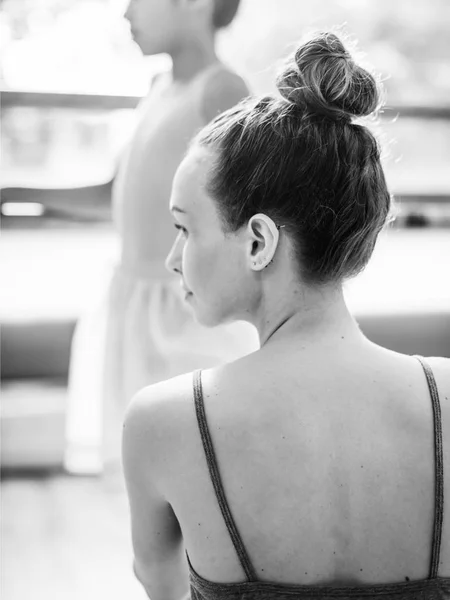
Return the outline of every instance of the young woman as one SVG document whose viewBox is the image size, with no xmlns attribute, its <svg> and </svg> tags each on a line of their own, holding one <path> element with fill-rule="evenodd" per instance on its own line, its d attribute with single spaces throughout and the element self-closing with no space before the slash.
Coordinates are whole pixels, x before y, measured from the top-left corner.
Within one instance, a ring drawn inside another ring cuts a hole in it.
<svg viewBox="0 0 450 600">
<path fill-rule="evenodd" d="M 391 208 L 376 139 L 355 118 L 373 113 L 380 101 L 375 78 L 356 64 L 339 38 L 326 32 L 301 45 L 277 82 L 280 96 L 246 101 L 215 120 L 197 136 L 175 177 L 171 208 L 179 232 L 166 264 L 181 282 L 186 301 L 198 321 L 209 326 L 245 319 L 259 331 L 260 350 L 226 365 L 182 376 L 142 390 L 133 400 L 126 417 L 123 438 L 123 460 L 130 502 L 136 574 L 153 600 L 178 600 L 190 591 L 191 599 L 323 599 L 338 598 L 429 599 L 450 597 L 450 513 L 443 514 L 443 497 L 450 494 L 450 477 L 442 478 L 450 467 L 450 360 L 404 356 L 373 344 L 363 335 L 343 300 L 342 281 L 364 269 Z"/>
<path fill-rule="evenodd" d="M 172 221 L 167 208 L 174 175 L 193 136 L 222 111 L 233 106 L 249 93 L 245 82 L 220 62 L 215 51 L 216 31 L 232 23 L 240 4 L 240 0 L 130 0 L 126 13 L 132 36 L 145 55 L 166 53 L 172 57 L 172 71 L 157 76 L 148 94 L 139 107 L 136 131 L 122 161 L 113 188 L 114 219 L 120 238 L 120 258 L 101 307 L 80 321 L 73 343 L 70 376 L 65 465 L 70 472 L 100 472 L 107 463 L 117 466 L 120 458 L 120 441 L 124 411 L 130 399 L 141 387 L 202 367 L 211 367 L 245 355 L 259 347 L 256 332 L 245 322 L 208 329 L 197 323 L 183 300 L 178 284 L 164 269 L 164 261 L 171 244 Z"/>
</svg>

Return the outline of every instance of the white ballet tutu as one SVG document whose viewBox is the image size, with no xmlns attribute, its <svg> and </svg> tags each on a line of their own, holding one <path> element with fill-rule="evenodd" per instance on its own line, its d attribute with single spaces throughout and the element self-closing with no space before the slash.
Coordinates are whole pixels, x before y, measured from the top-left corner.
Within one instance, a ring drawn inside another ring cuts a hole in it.
<svg viewBox="0 0 450 600">
<path fill-rule="evenodd" d="M 234 360 L 258 349 L 259 343 L 256 329 L 248 323 L 238 322 L 209 329 L 196 323 L 191 310 L 184 300 L 178 281 L 161 267 L 140 268 L 121 265 L 114 270 L 109 287 L 91 312 L 80 319 L 74 335 L 69 376 L 65 463 L 66 470 L 73 473 L 101 473 L 106 464 L 114 464 L 120 461 L 120 443 L 124 410 L 132 397 L 141 387 L 201 368 L 207 368 Z"/>
</svg>

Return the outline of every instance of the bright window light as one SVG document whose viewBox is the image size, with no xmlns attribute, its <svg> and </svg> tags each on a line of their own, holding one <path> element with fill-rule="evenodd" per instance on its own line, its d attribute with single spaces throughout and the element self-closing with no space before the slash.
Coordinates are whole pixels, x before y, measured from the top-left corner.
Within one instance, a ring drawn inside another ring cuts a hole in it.
<svg viewBox="0 0 450 600">
<path fill-rule="evenodd" d="M 29 202 L 17 203 L 5 202 L 1 207 L 1 213 L 5 216 L 21 216 L 25 217 L 32 216 L 43 216 L 45 208 L 42 204 L 34 202 Z"/>
</svg>

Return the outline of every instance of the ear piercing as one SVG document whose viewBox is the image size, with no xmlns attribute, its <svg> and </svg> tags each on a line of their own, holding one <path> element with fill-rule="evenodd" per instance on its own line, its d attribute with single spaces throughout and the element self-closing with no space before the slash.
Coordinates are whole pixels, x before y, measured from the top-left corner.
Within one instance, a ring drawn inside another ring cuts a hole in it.
<svg viewBox="0 0 450 600">
<path fill-rule="evenodd" d="M 286 225 L 276 225 L 277 230 L 279 230 L 286 227 Z M 273 258 L 263 267 L 264 269 L 266 268 L 271 264 L 273 263 Z M 257 266 L 257 262 L 255 261 L 253 261 L 253 266 Z M 260 265 L 262 261 L 259 261 L 259 263 Z"/>
<path fill-rule="evenodd" d="M 271 260 L 263 267 L 264 269 L 268 267 L 269 265 L 273 263 L 273 259 Z M 258 264 L 256 261 L 253 261 L 253 266 L 257 266 L 257 264 L 261 265 L 261 261 L 260 260 Z"/>
</svg>

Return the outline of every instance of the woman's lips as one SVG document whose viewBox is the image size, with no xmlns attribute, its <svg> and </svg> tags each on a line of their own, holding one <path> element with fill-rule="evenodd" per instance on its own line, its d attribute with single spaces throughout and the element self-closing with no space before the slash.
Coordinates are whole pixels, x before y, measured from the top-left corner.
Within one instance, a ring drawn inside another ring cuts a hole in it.
<svg viewBox="0 0 450 600">
<path fill-rule="evenodd" d="M 186 300 L 191 296 L 193 295 L 192 292 L 191 292 L 186 288 L 182 282 L 181 281 L 180 285 L 184 294 L 184 299 Z"/>
</svg>

